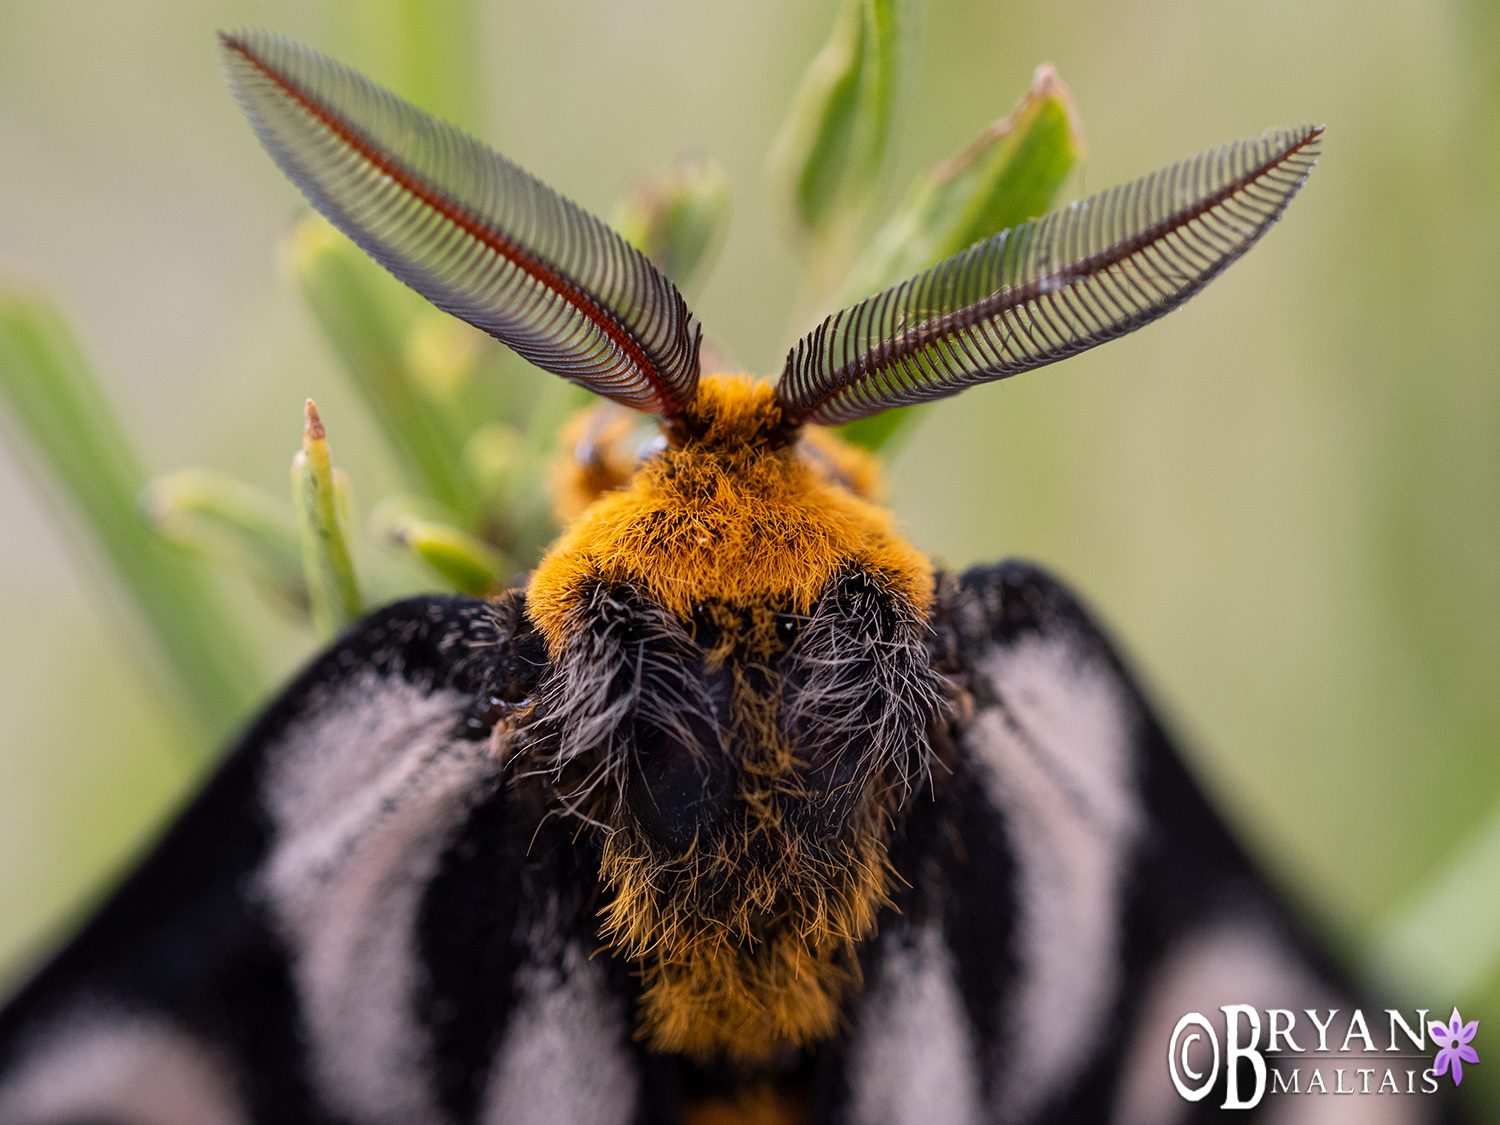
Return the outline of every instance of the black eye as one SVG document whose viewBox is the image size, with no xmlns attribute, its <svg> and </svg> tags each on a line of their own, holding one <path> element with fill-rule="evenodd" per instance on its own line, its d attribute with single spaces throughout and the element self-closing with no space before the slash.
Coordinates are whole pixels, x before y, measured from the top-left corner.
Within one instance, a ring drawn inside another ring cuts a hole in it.
<svg viewBox="0 0 1500 1125">
<path fill-rule="evenodd" d="M 723 634 L 720 622 L 706 604 L 698 603 L 694 608 L 694 614 L 691 624 L 691 633 L 693 640 L 700 649 L 706 652 L 715 649 L 722 639 Z"/>
<path fill-rule="evenodd" d="M 626 788 L 627 805 L 641 827 L 655 839 L 680 853 L 689 849 L 700 831 L 721 820 L 733 795 L 735 777 L 729 761 L 720 749 L 719 740 L 711 724 L 700 716 L 689 714 L 684 717 L 685 730 L 669 731 L 639 717 L 634 724 L 634 758 Z"/>
<path fill-rule="evenodd" d="M 799 619 L 787 614 L 782 614 L 777 616 L 776 631 L 778 639 L 788 646 L 794 641 L 799 632 L 800 624 Z"/>
</svg>

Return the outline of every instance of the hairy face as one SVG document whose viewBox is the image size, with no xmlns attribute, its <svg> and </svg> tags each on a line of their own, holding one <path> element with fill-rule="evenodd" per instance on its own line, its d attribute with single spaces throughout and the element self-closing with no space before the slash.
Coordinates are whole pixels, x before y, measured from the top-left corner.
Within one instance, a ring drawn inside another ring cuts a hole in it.
<svg viewBox="0 0 1500 1125">
<path fill-rule="evenodd" d="M 603 920 L 603 937 L 621 954 L 640 963 L 646 979 L 640 1027 L 657 1049 L 708 1057 L 724 1052 L 755 1056 L 821 1039 L 837 1030 L 840 1002 L 859 977 L 854 946 L 870 935 L 885 895 L 890 819 L 928 766 L 927 733 L 937 706 L 937 686 L 922 644 L 922 614 L 873 575 L 853 568 L 834 576 L 806 615 L 704 602 L 683 621 L 629 586 L 597 584 L 576 605 L 565 645 L 541 689 L 537 715 L 518 768 L 546 779 L 558 810 L 585 820 L 600 835 L 603 882 L 610 893 Z"/>
</svg>

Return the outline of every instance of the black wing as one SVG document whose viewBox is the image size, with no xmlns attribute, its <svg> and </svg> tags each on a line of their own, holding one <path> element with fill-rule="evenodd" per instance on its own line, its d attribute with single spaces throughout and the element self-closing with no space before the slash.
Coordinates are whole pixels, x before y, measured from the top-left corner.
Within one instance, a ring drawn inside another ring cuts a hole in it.
<svg viewBox="0 0 1500 1125">
<path fill-rule="evenodd" d="M 1220 1005 L 1240 1003 L 1298 1013 L 1297 1040 L 1309 1047 L 1305 1008 L 1341 1008 L 1335 1034 L 1349 1017 L 1350 993 L 1316 953 L 1204 800 L 1119 656 L 1066 589 L 1035 567 L 1012 563 L 940 579 L 932 645 L 934 665 L 954 683 L 954 721 L 939 735 L 932 793 L 912 803 L 894 861 L 903 888 L 866 961 L 866 987 L 851 1016 L 852 1032 L 822 1076 L 820 1098 L 829 1117 L 851 1122 L 1011 1121 L 1153 1123 L 1186 1120 L 1190 1111 L 1216 1112 L 1224 1099 L 1224 1082 L 1195 1107 L 1177 1095 L 1165 1062 L 1175 1022 L 1191 1010 L 1221 1018 Z M 1240 1092 L 1248 1099 L 1254 1084 L 1246 1066 Z M 1399 1109 L 1419 1121 L 1430 1104 Z M 1278 1103 L 1267 1094 L 1261 1112 Z"/>
<path fill-rule="evenodd" d="M 208 787 L 87 929 L 0 1014 L 0 1120 L 8 1124 L 78 1121 L 165 1125 L 254 1122 L 524 1120 L 534 1111 L 548 1119 L 629 1121 L 638 1081 L 623 1002 L 589 935 L 569 930 L 589 882 L 572 872 L 568 835 L 537 831 L 539 818 L 501 785 L 505 744 L 493 731 L 526 697 L 543 671 L 544 647 L 524 617 L 519 594 L 496 602 L 433 596 L 399 603 L 360 622 L 306 671 L 253 727 Z"/>
<path fill-rule="evenodd" d="M 667 1124 L 702 1090 L 744 1082 L 645 1051 L 630 1034 L 638 981 L 598 944 L 597 849 L 565 819 L 547 817 L 545 787 L 505 784 L 506 730 L 523 719 L 546 658 L 517 593 L 494 604 L 463 598 L 418 598 L 370 616 L 317 661 L 254 727 L 208 788 L 93 923 L 0 1014 L 0 1123 L 91 1122 L 167 1125 L 312 1122 Z M 908 799 L 891 856 L 898 890 L 863 958 L 866 988 L 849 1004 L 847 1033 L 777 1070 L 805 1094 L 809 1123 L 1177 1122 L 1222 1104 L 1225 1082 L 1194 1107 L 1171 1088 L 1163 1057 L 1177 1018 L 1241 1002 L 1265 1010 L 1341 1009 L 1329 1039 L 1342 1041 L 1352 994 L 1315 953 L 1203 800 L 1118 656 L 1066 590 L 1035 568 L 1012 564 L 940 580 L 931 659 L 952 681 L 952 720 L 936 732 L 931 791 Z M 1382 1104 L 1398 1120 L 1423 1120 L 1430 1101 L 1416 1097 Z"/>
</svg>

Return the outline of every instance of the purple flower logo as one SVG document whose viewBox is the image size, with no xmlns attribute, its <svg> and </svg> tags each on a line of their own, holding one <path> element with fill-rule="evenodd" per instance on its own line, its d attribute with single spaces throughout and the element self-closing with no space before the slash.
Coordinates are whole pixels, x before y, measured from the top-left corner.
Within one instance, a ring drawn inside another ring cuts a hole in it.
<svg viewBox="0 0 1500 1125">
<path fill-rule="evenodd" d="M 1478 1020 L 1463 1024 L 1456 1006 L 1447 1025 L 1433 1020 L 1428 1027 L 1433 1039 L 1441 1048 L 1436 1055 L 1432 1070 L 1435 1075 L 1446 1074 L 1451 1062 L 1453 1083 L 1457 1086 L 1462 1082 L 1462 1067 L 1464 1062 L 1478 1064 L 1480 1060 L 1475 1049 L 1469 1045 L 1477 1033 Z"/>
</svg>

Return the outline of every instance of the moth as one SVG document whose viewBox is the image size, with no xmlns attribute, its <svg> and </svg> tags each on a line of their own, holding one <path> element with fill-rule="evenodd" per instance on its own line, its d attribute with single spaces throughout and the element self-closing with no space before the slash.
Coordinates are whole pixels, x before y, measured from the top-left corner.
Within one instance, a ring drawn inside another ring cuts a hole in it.
<svg viewBox="0 0 1500 1125">
<path fill-rule="evenodd" d="M 241 1123 L 1170 1122 L 1220 1104 L 1184 1101 L 1171 1086 L 1164 1054 L 1177 1017 L 1232 1001 L 1293 1009 L 1348 1007 L 1349 995 L 1201 796 L 1120 655 L 1066 586 L 1021 561 L 944 574 L 907 542 L 877 502 L 879 466 L 825 428 L 1023 372 L 1128 333 L 1179 306 L 1264 235 L 1302 184 L 1319 155 L 1320 127 L 1283 128 L 1232 143 L 999 234 L 828 319 L 793 348 L 776 382 L 700 369 L 702 330 L 671 283 L 609 227 L 489 149 L 327 58 L 264 32 L 223 36 L 223 65 L 259 139 L 314 206 L 403 282 L 539 366 L 657 422 L 660 440 L 636 450 L 596 429 L 564 481 L 575 515 L 526 583 L 494 599 L 424 596 L 374 612 L 335 641 L 254 723 L 213 780 L 103 910 L 0 1014 L 0 1122 L 237 1125 Z"/>
</svg>

